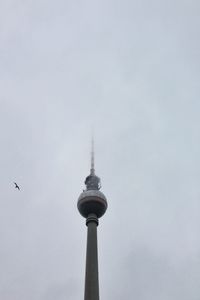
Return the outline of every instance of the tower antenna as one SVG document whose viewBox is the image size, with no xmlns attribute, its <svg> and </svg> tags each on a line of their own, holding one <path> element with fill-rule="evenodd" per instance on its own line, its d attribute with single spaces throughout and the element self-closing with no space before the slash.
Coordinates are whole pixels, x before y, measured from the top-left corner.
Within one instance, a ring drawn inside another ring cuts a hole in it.
<svg viewBox="0 0 200 300">
<path fill-rule="evenodd" d="M 91 170 L 91 175 L 94 175 L 95 174 L 94 161 L 94 138 L 92 135 L 91 146 L 91 168 L 90 172 Z"/>
</svg>

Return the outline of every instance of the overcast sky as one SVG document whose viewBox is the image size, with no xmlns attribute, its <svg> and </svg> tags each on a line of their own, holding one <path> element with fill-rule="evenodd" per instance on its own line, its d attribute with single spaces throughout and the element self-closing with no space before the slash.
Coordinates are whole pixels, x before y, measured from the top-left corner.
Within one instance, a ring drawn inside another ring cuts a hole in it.
<svg viewBox="0 0 200 300">
<path fill-rule="evenodd" d="M 86 243 L 86 230 L 85 221 L 79 214 L 76 206 L 78 197 L 84 187 L 84 180 L 89 172 L 91 128 L 95 131 L 96 172 L 102 181 L 102 189 L 108 200 L 108 209 L 98 228 L 100 295 L 102 300 L 199 300 L 200 294 L 200 158 L 200 2 L 196 0 L 122 0 L 88 0 L 84 1 L 50 0 L 0 0 L 0 207 L 0 300 L 72 300 L 83 299 Z M 21 191 L 15 190 L 13 180 L 19 184 Z"/>
</svg>

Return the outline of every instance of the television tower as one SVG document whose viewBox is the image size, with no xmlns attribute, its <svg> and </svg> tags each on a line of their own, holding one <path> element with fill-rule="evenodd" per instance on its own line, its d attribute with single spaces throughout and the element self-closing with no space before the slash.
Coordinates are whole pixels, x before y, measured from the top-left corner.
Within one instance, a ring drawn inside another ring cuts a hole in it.
<svg viewBox="0 0 200 300">
<path fill-rule="evenodd" d="M 86 260 L 85 283 L 85 287 L 84 300 L 99 300 L 99 290 L 98 267 L 98 258 L 97 235 L 97 227 L 99 222 L 98 220 L 105 212 L 107 208 L 107 201 L 105 196 L 100 190 L 101 187 L 100 182 L 100 178 L 95 175 L 94 160 L 94 142 L 92 138 L 91 163 L 90 175 L 86 177 L 85 181 L 86 189 L 79 196 L 77 205 L 80 213 L 86 219 L 87 231 L 87 239 Z"/>
</svg>

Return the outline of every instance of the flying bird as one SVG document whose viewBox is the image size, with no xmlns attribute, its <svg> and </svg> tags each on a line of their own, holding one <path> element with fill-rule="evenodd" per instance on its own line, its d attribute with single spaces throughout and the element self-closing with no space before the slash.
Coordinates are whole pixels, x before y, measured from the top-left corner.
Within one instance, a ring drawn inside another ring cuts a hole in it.
<svg viewBox="0 0 200 300">
<path fill-rule="evenodd" d="M 14 181 L 15 187 L 15 189 L 16 187 L 19 191 L 20 189 L 17 183 L 15 182 Z"/>
</svg>

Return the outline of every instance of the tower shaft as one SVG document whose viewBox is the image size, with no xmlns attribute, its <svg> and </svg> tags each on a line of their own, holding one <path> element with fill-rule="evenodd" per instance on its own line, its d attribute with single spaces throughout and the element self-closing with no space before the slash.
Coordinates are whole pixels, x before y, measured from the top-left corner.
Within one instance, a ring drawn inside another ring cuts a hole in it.
<svg viewBox="0 0 200 300">
<path fill-rule="evenodd" d="M 92 214 L 87 217 L 86 223 L 88 227 L 87 232 L 87 243 L 86 262 L 85 283 L 85 293 L 84 300 L 99 300 L 99 291 L 98 270 L 98 258 L 97 237 L 97 232 L 98 220 L 95 214 Z"/>
<path fill-rule="evenodd" d="M 99 291 L 98 268 L 98 258 L 97 237 L 97 233 L 98 219 L 103 216 L 107 209 L 107 201 L 105 196 L 100 190 L 101 187 L 100 182 L 100 178 L 96 176 L 94 166 L 94 153 L 93 140 L 92 142 L 91 161 L 91 165 L 90 174 L 86 177 L 85 182 L 86 188 L 79 196 L 77 205 L 80 213 L 86 219 L 87 231 L 87 239 L 86 260 L 85 285 L 84 300 L 99 300 Z"/>
</svg>

